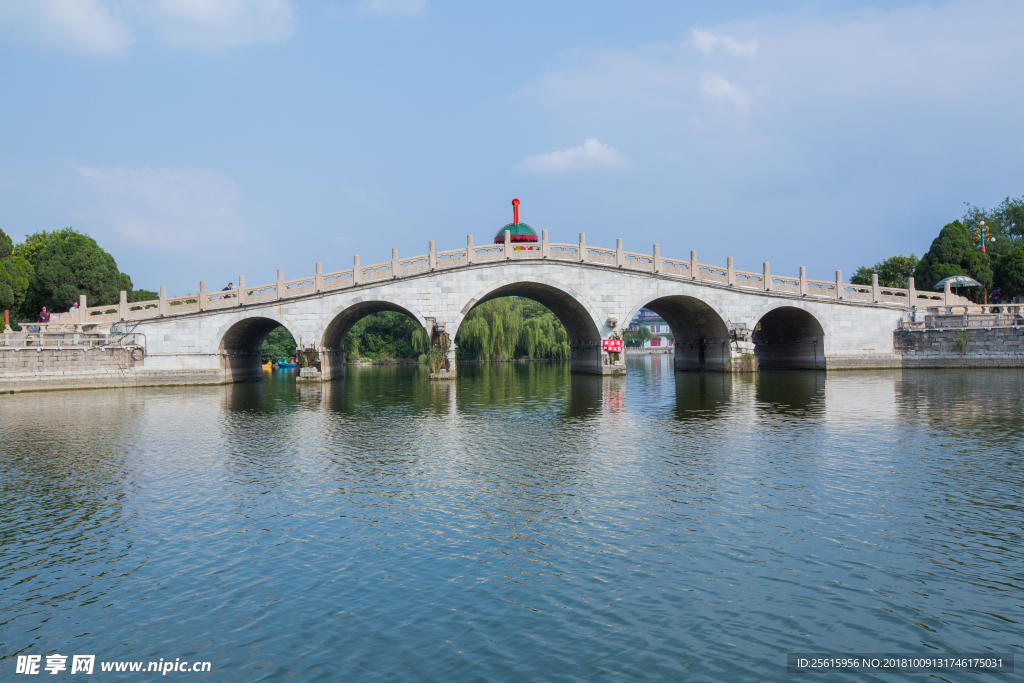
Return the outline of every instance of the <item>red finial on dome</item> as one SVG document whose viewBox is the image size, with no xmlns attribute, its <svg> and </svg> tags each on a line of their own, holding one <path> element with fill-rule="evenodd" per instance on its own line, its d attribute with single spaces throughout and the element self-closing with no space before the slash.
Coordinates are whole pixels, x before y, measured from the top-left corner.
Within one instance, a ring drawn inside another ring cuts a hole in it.
<svg viewBox="0 0 1024 683">
<path fill-rule="evenodd" d="M 519 224 L 519 209 L 520 201 L 515 197 L 512 201 L 513 209 L 513 224 Z"/>
</svg>

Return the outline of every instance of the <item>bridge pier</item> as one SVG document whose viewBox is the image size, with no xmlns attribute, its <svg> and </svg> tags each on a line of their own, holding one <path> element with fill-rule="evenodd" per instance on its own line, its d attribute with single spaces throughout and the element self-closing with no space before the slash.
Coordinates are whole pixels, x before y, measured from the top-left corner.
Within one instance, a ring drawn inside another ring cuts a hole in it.
<svg viewBox="0 0 1024 683">
<path fill-rule="evenodd" d="M 600 343 L 587 343 L 571 344 L 570 371 L 574 373 L 600 375 L 618 375 L 626 373 L 624 354 L 615 354 L 620 357 L 613 362 L 610 355 L 602 350 Z"/>
</svg>

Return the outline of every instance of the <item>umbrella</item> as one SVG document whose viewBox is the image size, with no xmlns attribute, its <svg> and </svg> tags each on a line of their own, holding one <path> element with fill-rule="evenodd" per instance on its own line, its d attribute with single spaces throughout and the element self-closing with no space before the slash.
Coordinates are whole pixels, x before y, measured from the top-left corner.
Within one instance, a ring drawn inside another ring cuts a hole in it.
<svg viewBox="0 0 1024 683">
<path fill-rule="evenodd" d="M 965 276 L 960 275 L 956 276 L 951 276 L 937 282 L 934 288 L 936 290 L 942 290 L 947 282 L 949 283 L 951 288 L 966 287 L 979 287 L 982 285 L 972 278 Z"/>
</svg>

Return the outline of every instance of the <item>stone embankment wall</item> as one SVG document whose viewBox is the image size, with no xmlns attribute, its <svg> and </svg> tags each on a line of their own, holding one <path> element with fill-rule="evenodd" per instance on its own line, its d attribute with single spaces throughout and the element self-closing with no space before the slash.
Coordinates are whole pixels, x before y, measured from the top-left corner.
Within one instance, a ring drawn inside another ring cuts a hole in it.
<svg viewBox="0 0 1024 683">
<path fill-rule="evenodd" d="M 901 357 L 901 367 L 1024 367 L 1024 329 L 1009 327 L 988 329 L 981 328 L 955 329 L 899 330 L 894 333 L 894 345 L 896 353 Z"/>
<path fill-rule="evenodd" d="M 6 349 L 0 351 L 0 393 L 47 390 L 213 383 L 223 382 L 222 373 L 195 371 L 180 372 L 164 371 L 156 372 L 144 370 L 142 362 L 133 357 L 132 352 L 139 358 L 141 349 L 109 347 L 102 350 L 98 348 L 48 349 L 36 350 L 32 348 L 18 350 Z"/>
</svg>

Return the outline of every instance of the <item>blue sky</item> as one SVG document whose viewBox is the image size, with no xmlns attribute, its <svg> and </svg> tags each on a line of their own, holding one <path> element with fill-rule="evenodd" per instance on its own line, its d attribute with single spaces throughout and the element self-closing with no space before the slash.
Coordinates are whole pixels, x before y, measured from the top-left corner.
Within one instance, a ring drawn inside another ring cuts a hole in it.
<svg viewBox="0 0 1024 683">
<path fill-rule="evenodd" d="M 809 277 L 828 279 L 896 253 L 922 253 L 943 224 L 962 215 L 965 201 L 985 207 L 1024 193 L 1024 3 L 581 2 L 451 3 L 440 0 L 0 0 L 0 227 L 13 236 L 71 225 L 94 236 L 142 288 L 167 285 L 172 294 L 196 291 L 201 278 L 212 288 L 244 274 L 250 283 L 307 275 L 320 260 L 327 271 L 349 268 L 356 253 L 364 264 L 425 252 L 431 238 L 443 249 L 460 247 L 468 233 L 484 243 L 511 217 L 511 198 L 522 200 L 521 219 L 557 241 L 574 242 L 583 230 L 589 243 L 647 252 L 656 241 L 663 255 L 685 257 L 695 248 L 701 261 L 758 271 L 765 259 L 782 275 L 807 265 Z"/>
</svg>

